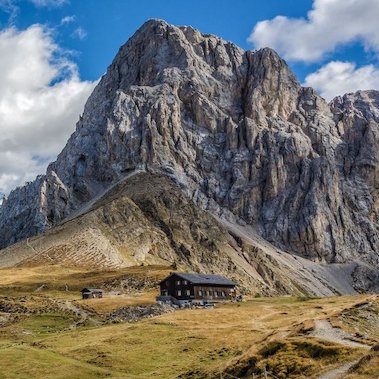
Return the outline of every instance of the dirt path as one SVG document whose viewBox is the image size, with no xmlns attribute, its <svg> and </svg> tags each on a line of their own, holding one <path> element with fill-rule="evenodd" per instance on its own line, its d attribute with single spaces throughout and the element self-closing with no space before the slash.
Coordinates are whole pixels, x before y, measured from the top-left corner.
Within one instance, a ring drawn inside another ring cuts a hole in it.
<svg viewBox="0 0 379 379">
<path fill-rule="evenodd" d="M 318 379 L 332 379 L 343 378 L 343 375 L 347 373 L 350 368 L 360 360 L 355 360 L 355 361 L 347 363 L 334 369 L 327 372 L 317 378 Z"/>
<path fill-rule="evenodd" d="M 315 327 L 314 331 L 309 334 L 310 336 L 330 341 L 330 342 L 339 343 L 343 345 L 351 347 L 358 348 L 370 349 L 371 346 L 356 342 L 352 340 L 352 336 L 348 333 L 338 328 L 333 327 L 328 320 L 315 320 Z"/>
<path fill-rule="evenodd" d="M 91 313 L 86 310 L 83 308 L 79 307 L 72 302 L 73 301 L 66 300 L 64 301 L 59 301 L 58 303 L 59 305 L 62 310 L 71 312 L 79 316 L 80 316 L 80 320 L 76 321 L 73 325 L 71 325 L 70 329 L 74 329 L 83 324 L 88 320 L 96 324 L 101 324 L 101 322 L 93 318 Z"/>
<path fill-rule="evenodd" d="M 310 336 L 326 340 L 332 342 L 341 344 L 350 347 L 357 348 L 370 349 L 372 346 L 367 345 L 351 340 L 352 336 L 348 333 L 338 328 L 333 327 L 328 320 L 315 320 L 315 330 L 308 335 Z M 357 360 L 350 362 L 346 363 L 331 370 L 326 372 L 316 379 L 336 379 L 343 378 L 348 371 L 357 361 Z"/>
</svg>

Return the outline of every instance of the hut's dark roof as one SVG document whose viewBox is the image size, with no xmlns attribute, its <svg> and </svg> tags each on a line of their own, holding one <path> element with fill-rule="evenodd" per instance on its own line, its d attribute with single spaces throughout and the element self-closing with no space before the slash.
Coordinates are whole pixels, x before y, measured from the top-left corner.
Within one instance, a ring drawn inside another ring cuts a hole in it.
<svg viewBox="0 0 379 379">
<path fill-rule="evenodd" d="M 103 290 L 102 289 L 94 288 L 85 288 L 81 290 L 82 293 L 89 292 L 103 292 Z"/>
<path fill-rule="evenodd" d="M 177 275 L 183 279 L 188 281 L 194 284 L 211 285 L 216 285 L 235 286 L 234 282 L 220 275 L 211 274 L 207 274 L 189 273 L 173 272 L 169 277 L 173 275 Z M 161 283 L 167 280 L 169 278 L 165 278 Z"/>
</svg>

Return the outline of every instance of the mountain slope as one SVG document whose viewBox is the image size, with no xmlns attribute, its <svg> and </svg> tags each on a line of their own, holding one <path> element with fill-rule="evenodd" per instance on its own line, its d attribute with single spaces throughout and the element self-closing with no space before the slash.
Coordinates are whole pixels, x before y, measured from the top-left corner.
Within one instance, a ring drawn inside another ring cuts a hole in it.
<svg viewBox="0 0 379 379">
<path fill-rule="evenodd" d="M 245 51 L 230 43 L 211 35 L 204 35 L 190 27 L 174 27 L 162 21 L 150 20 L 142 26 L 120 50 L 88 101 L 74 133 L 55 162 L 50 165 L 46 174 L 27 186 L 14 190 L 0 208 L 0 248 L 45 230 L 69 217 L 126 176 L 140 170 L 172 178 L 180 185 L 180 190 L 202 209 L 232 222 L 239 219 L 278 248 L 319 262 L 344 263 L 358 262 L 362 289 L 377 285 L 378 251 L 378 147 L 379 94 L 375 91 L 360 92 L 336 99 L 329 105 L 310 88 L 302 88 L 286 64 L 273 50 Z M 174 248 L 171 254 L 180 254 Z"/>
<path fill-rule="evenodd" d="M 352 264 L 320 265 L 299 257 L 294 257 L 279 250 L 262 239 L 246 226 L 221 220 L 200 209 L 182 192 L 177 184 L 166 177 L 144 173 L 139 173 L 116 185 L 81 215 L 49 230 L 42 235 L 16 244 L 0 252 L 0 267 L 29 267 L 58 264 L 62 266 L 91 269 L 114 269 L 138 265 L 174 265 L 180 269 L 204 272 L 216 272 L 231 277 L 249 292 L 257 292 L 265 294 L 330 295 L 338 293 L 355 293 L 352 274 L 358 265 Z"/>
</svg>

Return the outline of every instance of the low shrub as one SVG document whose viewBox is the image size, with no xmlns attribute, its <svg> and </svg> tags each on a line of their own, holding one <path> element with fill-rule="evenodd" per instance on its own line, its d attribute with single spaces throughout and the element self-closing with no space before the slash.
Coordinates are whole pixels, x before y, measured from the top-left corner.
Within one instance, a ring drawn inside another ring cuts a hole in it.
<svg viewBox="0 0 379 379">
<path fill-rule="evenodd" d="M 286 346 L 285 344 L 279 341 L 272 341 L 262 348 L 259 352 L 259 354 L 265 358 L 269 357 L 273 355 L 274 355 L 281 350 L 283 350 Z"/>
<path fill-rule="evenodd" d="M 296 347 L 296 350 L 300 350 L 303 352 L 305 352 L 308 357 L 313 358 L 322 358 L 333 357 L 339 354 L 339 351 L 337 347 L 331 346 L 325 346 L 318 343 L 311 342 L 305 341 L 300 341 L 302 342 L 297 342 L 295 343 Z"/>
</svg>

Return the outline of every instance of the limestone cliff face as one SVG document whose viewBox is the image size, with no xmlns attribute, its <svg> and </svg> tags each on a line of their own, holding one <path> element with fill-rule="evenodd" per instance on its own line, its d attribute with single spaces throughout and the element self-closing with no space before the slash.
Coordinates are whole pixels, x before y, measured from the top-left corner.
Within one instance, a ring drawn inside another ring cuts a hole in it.
<svg viewBox="0 0 379 379">
<path fill-rule="evenodd" d="M 227 218 L 236 216 L 255 228 L 260 235 L 282 249 L 322 262 L 342 262 L 360 260 L 379 268 L 378 196 L 379 94 L 375 91 L 361 92 L 334 99 L 329 105 L 310 88 L 302 88 L 285 63 L 273 50 L 245 51 L 230 43 L 211 35 L 204 35 L 189 27 L 174 27 L 162 21 L 152 20 L 144 24 L 122 48 L 89 99 L 75 131 L 56 161 L 49 166 L 46 174 L 27 186 L 14 190 L 0 209 L 0 248 L 58 223 L 126 175 L 137 170 L 151 171 L 174 178 L 199 207 Z"/>
</svg>

